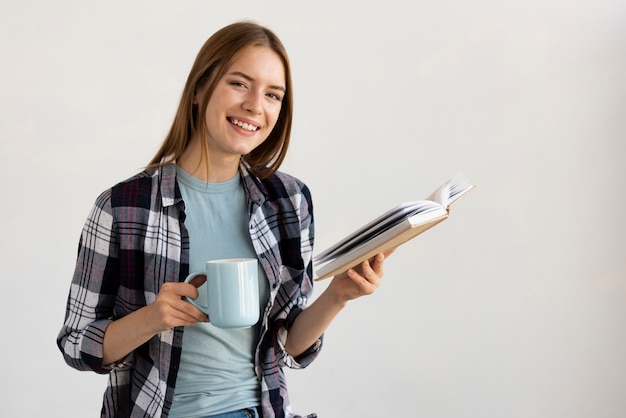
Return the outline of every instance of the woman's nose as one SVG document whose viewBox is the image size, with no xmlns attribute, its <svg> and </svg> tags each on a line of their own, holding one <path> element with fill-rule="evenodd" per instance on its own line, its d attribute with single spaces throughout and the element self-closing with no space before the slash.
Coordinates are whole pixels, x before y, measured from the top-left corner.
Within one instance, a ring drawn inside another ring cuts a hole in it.
<svg viewBox="0 0 626 418">
<path fill-rule="evenodd" d="M 262 99 L 263 95 L 259 92 L 253 91 L 249 91 L 243 104 L 245 110 L 253 114 L 260 114 L 262 109 Z"/>
</svg>

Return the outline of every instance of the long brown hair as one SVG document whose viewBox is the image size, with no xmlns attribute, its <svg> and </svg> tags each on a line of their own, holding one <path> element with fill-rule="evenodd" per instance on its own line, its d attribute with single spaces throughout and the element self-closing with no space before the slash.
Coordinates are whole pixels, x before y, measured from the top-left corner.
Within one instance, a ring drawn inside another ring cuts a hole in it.
<svg viewBox="0 0 626 418">
<path fill-rule="evenodd" d="M 205 114 L 209 99 L 213 93 L 218 82 L 241 52 L 248 47 L 253 46 L 269 47 L 279 55 L 284 66 L 286 87 L 278 119 L 274 128 L 266 140 L 251 152 L 243 157 L 250 167 L 252 173 L 261 178 L 266 178 L 276 172 L 284 159 L 289 145 L 293 112 L 293 99 L 291 73 L 288 55 L 280 39 L 269 29 L 252 22 L 245 21 L 231 24 L 215 32 L 204 44 L 197 55 L 184 88 L 178 109 L 169 132 L 159 150 L 149 163 L 150 167 L 161 166 L 176 161 L 184 152 L 194 134 L 199 130 L 204 139 Z M 195 92 L 209 82 L 203 101 L 193 104 Z M 208 149 L 205 140 L 203 140 L 203 158 L 207 158 Z"/>
</svg>

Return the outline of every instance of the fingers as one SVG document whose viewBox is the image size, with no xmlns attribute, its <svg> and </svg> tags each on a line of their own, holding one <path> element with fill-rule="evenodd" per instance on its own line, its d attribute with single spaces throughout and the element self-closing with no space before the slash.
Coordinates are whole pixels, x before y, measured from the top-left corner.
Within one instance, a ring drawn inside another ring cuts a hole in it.
<svg viewBox="0 0 626 418">
<path fill-rule="evenodd" d="M 384 252 L 384 256 L 385 260 L 389 256 L 394 253 L 397 248 L 398 247 L 395 247 L 391 249 Z"/>
<path fill-rule="evenodd" d="M 171 305 L 174 310 L 173 315 L 180 319 L 184 321 L 203 322 L 208 322 L 208 315 L 201 310 L 197 307 L 188 301 L 184 299 L 180 299 L 172 301 Z"/>
<path fill-rule="evenodd" d="M 153 321 L 159 331 L 169 330 L 179 326 L 193 326 L 200 322 L 208 322 L 208 317 L 195 307 L 186 301 L 179 300 L 169 305 L 164 299 L 159 299 L 149 306 L 153 309 Z M 179 305 L 175 306 L 177 302 Z"/>
<path fill-rule="evenodd" d="M 345 272 L 334 277 L 329 287 L 336 295 L 338 300 L 347 301 L 352 300 L 367 295 L 373 294 L 380 285 L 383 274 L 383 266 L 386 254 L 380 253 L 375 256 L 350 269 Z"/>
<path fill-rule="evenodd" d="M 195 325 L 199 322 L 208 322 L 208 316 L 195 306 L 184 299 L 186 297 L 194 299 L 198 298 L 198 290 L 193 284 L 183 283 L 166 283 L 162 287 L 153 305 L 154 316 L 153 316 L 155 323 L 160 324 L 159 328 L 163 330 L 170 329 L 177 326 L 190 326 Z"/>
<path fill-rule="evenodd" d="M 370 282 L 379 280 L 384 274 L 383 269 L 384 260 L 386 259 L 386 255 L 382 253 L 379 253 L 368 261 L 364 261 L 360 266 L 361 274 Z"/>
<path fill-rule="evenodd" d="M 371 259 L 364 261 L 357 267 L 349 270 L 348 274 L 353 280 L 365 282 L 361 284 L 368 284 L 373 285 L 375 289 L 380 284 L 380 280 L 383 274 L 383 269 L 384 255 L 381 253 Z"/>
<path fill-rule="evenodd" d="M 176 283 L 170 282 L 163 284 L 160 291 L 158 296 L 170 298 L 171 297 L 180 299 L 184 297 L 188 297 L 194 299 L 198 298 L 198 292 L 196 284 L 200 281 L 200 286 L 204 281 L 202 278 L 206 276 L 198 276 L 191 281 L 194 283 Z M 197 277 L 198 281 L 194 282 Z"/>
<path fill-rule="evenodd" d="M 172 326 L 191 326 L 195 325 L 200 322 L 209 322 L 208 315 L 203 312 L 199 309 L 190 303 L 181 299 L 178 306 L 171 306 L 174 308 L 171 313 L 171 316 L 175 321 Z"/>
</svg>

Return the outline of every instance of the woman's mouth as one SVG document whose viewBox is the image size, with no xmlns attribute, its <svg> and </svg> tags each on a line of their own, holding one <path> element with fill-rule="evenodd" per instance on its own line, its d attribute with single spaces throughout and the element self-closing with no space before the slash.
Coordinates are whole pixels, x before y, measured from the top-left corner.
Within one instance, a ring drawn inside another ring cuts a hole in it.
<svg viewBox="0 0 626 418">
<path fill-rule="evenodd" d="M 255 125 L 250 124 L 246 122 L 239 121 L 238 119 L 234 118 L 229 118 L 229 122 L 232 124 L 241 128 L 248 131 L 253 132 L 259 129 L 259 127 Z"/>
</svg>

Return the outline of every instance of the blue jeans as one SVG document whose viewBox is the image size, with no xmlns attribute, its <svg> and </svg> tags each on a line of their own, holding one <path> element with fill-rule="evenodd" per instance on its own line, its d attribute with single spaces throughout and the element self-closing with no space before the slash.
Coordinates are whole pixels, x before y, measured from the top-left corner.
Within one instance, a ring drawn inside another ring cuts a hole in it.
<svg viewBox="0 0 626 418">
<path fill-rule="evenodd" d="M 256 408 L 248 408 L 242 410 L 234 411 L 216 415 L 212 415 L 206 418 L 260 418 Z"/>
</svg>

